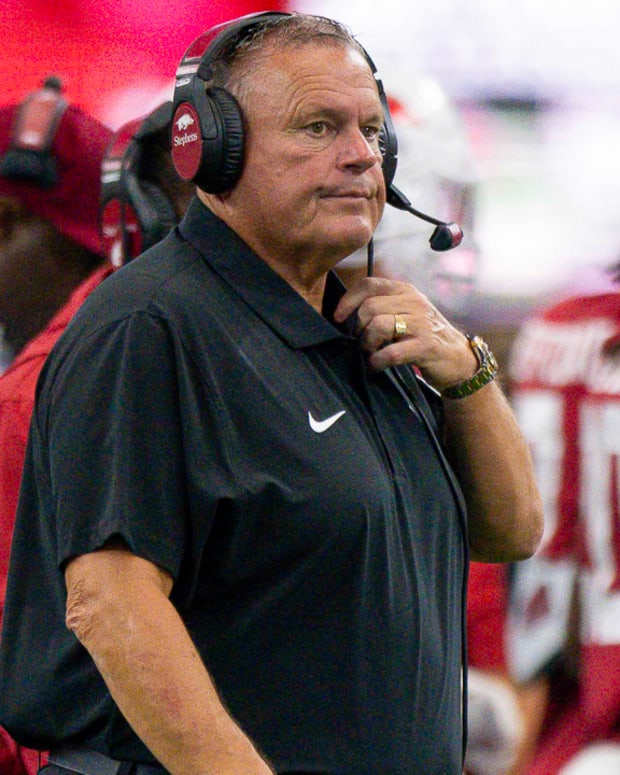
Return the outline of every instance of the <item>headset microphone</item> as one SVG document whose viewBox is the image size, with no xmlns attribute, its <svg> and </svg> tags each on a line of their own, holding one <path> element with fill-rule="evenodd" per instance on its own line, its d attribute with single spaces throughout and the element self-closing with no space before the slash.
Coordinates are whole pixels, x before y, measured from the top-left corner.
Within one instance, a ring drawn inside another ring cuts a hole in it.
<svg viewBox="0 0 620 775">
<path fill-rule="evenodd" d="M 395 208 L 406 211 L 419 218 L 436 226 L 429 240 L 431 248 L 436 251 L 446 251 L 459 246 L 463 238 L 463 231 L 457 223 L 446 223 L 421 212 L 413 207 L 408 198 L 391 182 L 387 188 L 386 202 Z M 367 247 L 367 277 L 373 276 L 374 270 L 374 243 L 372 238 Z"/>
<path fill-rule="evenodd" d="M 436 226 L 430 238 L 429 242 L 432 249 L 436 251 L 446 251 L 456 247 L 460 244 L 463 238 L 463 232 L 460 226 L 455 223 L 446 223 L 414 209 L 407 197 L 393 184 L 389 184 L 387 191 L 387 203 L 401 210 L 406 211 L 419 218 Z"/>
</svg>

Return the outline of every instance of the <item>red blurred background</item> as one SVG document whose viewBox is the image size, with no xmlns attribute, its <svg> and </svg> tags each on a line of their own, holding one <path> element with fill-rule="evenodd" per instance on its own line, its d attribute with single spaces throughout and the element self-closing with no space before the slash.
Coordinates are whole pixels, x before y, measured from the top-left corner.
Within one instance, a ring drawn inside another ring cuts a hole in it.
<svg viewBox="0 0 620 775">
<path fill-rule="evenodd" d="M 67 99 L 80 105 L 114 127 L 147 111 L 171 92 L 175 69 L 189 43 L 206 29 L 240 15 L 265 10 L 288 10 L 288 3 L 274 0 L 148 0 L 138 3 L 133 0 L 3 0 L 0 5 L 0 26 L 3 32 L 0 56 L 2 71 L 1 103 L 18 102 L 30 91 L 40 85 L 42 74 L 54 74 L 62 79 Z"/>
<path fill-rule="evenodd" d="M 51 73 L 62 78 L 68 100 L 80 104 L 113 128 L 148 111 L 172 95 L 174 72 L 188 45 L 204 30 L 240 15 L 265 10 L 295 10 L 326 14 L 346 23 L 372 54 L 387 87 L 402 73 L 407 84 L 427 74 L 461 112 L 467 127 L 477 179 L 475 202 L 475 238 L 480 250 L 477 287 L 484 300 L 473 300 L 477 313 L 506 318 L 505 305 L 522 308 L 577 284 L 581 291 L 609 284 L 604 268 L 620 254 L 620 142 L 620 46 L 616 43 L 620 20 L 619 0 L 602 0 L 575 6 L 568 15 L 561 0 L 525 3 L 516 15 L 513 3 L 482 0 L 382 0 L 251 0 L 0 0 L 0 21 L 3 37 L 0 47 L 0 104 L 19 101 Z M 406 164 L 399 162 L 399 183 L 408 191 L 415 189 L 403 176 Z M 437 134 L 436 149 L 451 139 Z"/>
</svg>

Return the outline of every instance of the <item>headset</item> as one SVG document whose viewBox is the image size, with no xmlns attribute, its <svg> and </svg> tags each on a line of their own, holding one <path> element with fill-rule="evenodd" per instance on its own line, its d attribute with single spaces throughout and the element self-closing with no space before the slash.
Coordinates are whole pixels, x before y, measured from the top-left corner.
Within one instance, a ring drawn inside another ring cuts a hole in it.
<svg viewBox="0 0 620 775">
<path fill-rule="evenodd" d="M 181 178 L 194 183 L 208 193 L 221 193 L 231 190 L 240 178 L 243 169 L 244 151 L 244 132 L 241 108 L 232 94 L 225 89 L 208 85 L 213 76 L 213 64 L 222 53 L 233 50 L 243 40 L 264 24 L 293 14 L 283 12 L 258 12 L 216 26 L 199 36 L 187 49 L 176 72 L 171 131 L 171 152 L 174 165 Z M 384 114 L 384 121 L 379 140 L 383 161 L 383 172 L 387 193 L 387 203 L 435 225 L 435 229 L 430 239 L 431 249 L 442 251 L 458 246 L 463 239 L 463 232 L 457 224 L 443 222 L 414 209 L 409 200 L 392 182 L 396 172 L 398 145 L 386 94 L 374 63 L 366 51 L 360 47 L 374 76 Z M 369 249 L 369 274 L 372 274 L 372 240 Z"/>
<path fill-rule="evenodd" d="M 45 189 L 50 189 L 58 183 L 58 173 L 57 164 L 52 151 L 52 146 L 58 125 L 68 105 L 62 94 L 62 83 L 56 76 L 50 76 L 45 81 L 41 89 L 29 95 L 17 108 L 14 117 L 8 149 L 0 161 L 0 175 L 6 178 L 22 180 L 39 186 Z"/>
<path fill-rule="evenodd" d="M 165 237 L 178 221 L 174 205 L 169 197 L 155 181 L 147 177 L 148 173 L 146 156 L 150 144 L 155 142 L 158 136 L 168 138 L 172 109 L 172 102 L 168 101 L 146 116 L 126 123 L 116 132 L 102 160 L 100 223 L 106 252 L 115 266 L 126 263 Z"/>
</svg>

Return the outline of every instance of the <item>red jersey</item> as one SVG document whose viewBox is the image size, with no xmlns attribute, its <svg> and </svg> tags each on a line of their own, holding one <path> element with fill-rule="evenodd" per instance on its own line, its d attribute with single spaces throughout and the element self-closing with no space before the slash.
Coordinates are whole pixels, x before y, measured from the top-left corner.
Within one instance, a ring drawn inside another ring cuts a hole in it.
<svg viewBox="0 0 620 775">
<path fill-rule="evenodd" d="M 520 424 L 531 447 L 545 509 L 545 534 L 535 558 L 517 565 L 511 607 L 509 652 L 513 669 L 520 680 L 534 678 L 558 654 L 569 633 L 571 591 L 577 584 L 580 608 L 580 680 L 578 701 L 549 727 L 531 772 L 553 774 L 585 743 L 615 737 L 620 718 L 620 292 L 572 298 L 552 307 L 526 324 L 515 342 L 511 367 L 513 403 Z"/>
<path fill-rule="evenodd" d="M 507 605 L 506 565 L 478 562 L 472 562 L 470 566 L 467 605 L 468 664 L 473 668 L 505 674 L 507 668 L 505 650 L 505 625 Z"/>
</svg>

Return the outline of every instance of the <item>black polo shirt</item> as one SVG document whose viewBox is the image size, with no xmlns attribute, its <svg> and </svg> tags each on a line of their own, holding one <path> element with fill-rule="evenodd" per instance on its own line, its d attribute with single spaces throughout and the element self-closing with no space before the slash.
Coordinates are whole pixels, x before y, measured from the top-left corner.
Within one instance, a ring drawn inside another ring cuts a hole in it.
<svg viewBox="0 0 620 775">
<path fill-rule="evenodd" d="M 115 758 L 149 761 L 151 757 L 118 712 L 87 653 L 64 626 L 65 591 L 62 570 L 67 559 L 95 550 L 113 535 L 121 535 L 134 552 L 167 569 L 174 578 L 172 597 L 230 711 L 278 770 L 309 770 L 356 775 L 455 775 L 461 771 L 461 650 L 466 552 L 460 494 L 431 430 L 432 416 L 420 391 L 407 395 L 394 376 L 369 374 L 351 328 L 339 329 L 329 320 L 343 287 L 330 275 L 322 317 L 196 199 L 179 228 L 152 250 L 113 275 L 90 296 L 52 353 L 40 379 L 16 526 L 0 658 L 0 720 L 22 743 L 47 748 L 72 738 Z"/>
</svg>

